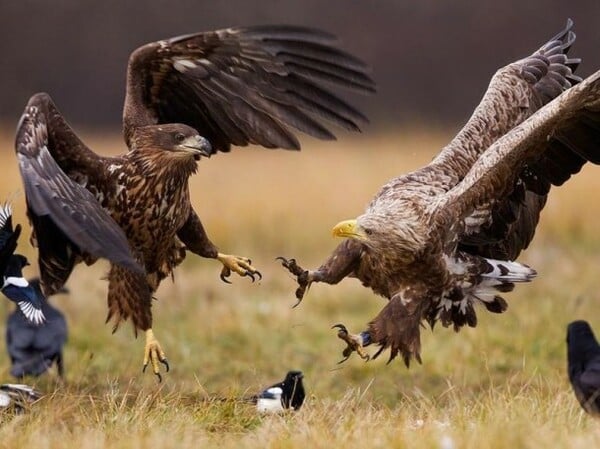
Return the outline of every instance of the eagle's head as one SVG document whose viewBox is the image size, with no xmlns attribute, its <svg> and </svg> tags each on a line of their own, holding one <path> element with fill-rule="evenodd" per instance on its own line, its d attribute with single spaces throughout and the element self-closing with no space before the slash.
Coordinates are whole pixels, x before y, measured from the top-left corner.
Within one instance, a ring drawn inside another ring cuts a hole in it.
<svg viewBox="0 0 600 449">
<path fill-rule="evenodd" d="M 332 233 L 334 237 L 350 238 L 359 241 L 379 254 L 393 252 L 407 261 L 412 260 L 415 254 L 423 248 L 424 243 L 418 232 L 415 232 L 417 227 L 409 221 L 398 220 L 397 217 L 391 217 L 383 213 L 366 213 L 356 218 L 343 221 L 334 226 Z"/>
<path fill-rule="evenodd" d="M 202 156 L 210 157 L 212 153 L 212 147 L 208 140 L 200 135 L 194 128 L 183 124 L 162 124 L 158 125 L 151 125 L 137 128 L 132 139 L 132 150 L 154 149 L 153 150 L 159 149 L 176 158 L 192 158 L 197 161 Z"/>
</svg>

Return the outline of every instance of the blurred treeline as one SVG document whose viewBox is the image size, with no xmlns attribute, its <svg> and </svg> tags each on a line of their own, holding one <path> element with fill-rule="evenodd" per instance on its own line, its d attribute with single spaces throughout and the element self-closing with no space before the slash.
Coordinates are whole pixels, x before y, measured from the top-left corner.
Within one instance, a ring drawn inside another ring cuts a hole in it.
<svg viewBox="0 0 600 449">
<path fill-rule="evenodd" d="M 352 98 L 352 102 L 368 113 L 375 128 L 420 124 L 455 125 L 465 120 L 482 94 L 492 73 L 499 67 L 529 53 L 562 28 L 569 16 L 574 19 L 578 40 L 571 54 L 585 58 L 579 73 L 589 74 L 600 67 L 600 0 L 497 0 L 493 1 L 471 0 L 438 1 L 434 0 L 255 0 L 214 1 L 198 0 L 173 1 L 153 0 L 141 2 L 110 0 L 97 1 L 83 0 L 0 0 L 0 122 L 14 127 L 29 95 L 37 91 L 48 91 L 70 121 L 81 126 L 118 128 L 120 124 L 126 63 L 129 53 L 139 45 L 174 35 L 238 25 L 273 23 L 291 23 L 323 28 L 339 36 L 344 47 L 369 63 L 379 87 L 377 96 Z"/>
</svg>

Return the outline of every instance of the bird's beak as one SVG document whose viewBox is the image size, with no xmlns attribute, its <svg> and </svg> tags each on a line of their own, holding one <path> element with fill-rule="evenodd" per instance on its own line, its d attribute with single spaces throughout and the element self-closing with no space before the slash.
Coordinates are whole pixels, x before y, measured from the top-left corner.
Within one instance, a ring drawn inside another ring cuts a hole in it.
<svg viewBox="0 0 600 449">
<path fill-rule="evenodd" d="M 359 240 L 366 240 L 366 236 L 361 230 L 357 223 L 356 219 L 352 219 L 343 221 L 334 226 L 332 230 L 332 235 L 335 237 L 349 238 L 353 238 Z"/>
<path fill-rule="evenodd" d="M 212 147 L 209 141 L 205 138 L 201 136 L 192 136 L 184 140 L 178 147 L 179 150 L 193 154 L 195 159 L 199 160 L 200 156 L 210 157 L 212 153 Z"/>
</svg>

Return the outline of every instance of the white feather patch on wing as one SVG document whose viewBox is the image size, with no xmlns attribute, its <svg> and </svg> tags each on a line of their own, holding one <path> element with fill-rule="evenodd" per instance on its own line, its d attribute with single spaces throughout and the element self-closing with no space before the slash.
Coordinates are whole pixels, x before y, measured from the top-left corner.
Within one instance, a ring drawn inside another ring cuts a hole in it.
<svg viewBox="0 0 600 449">
<path fill-rule="evenodd" d="M 36 325 L 41 325 L 45 320 L 45 316 L 41 310 L 34 307 L 30 302 L 24 301 L 19 301 L 18 305 L 20 309 L 27 319 L 32 323 Z"/>
<path fill-rule="evenodd" d="M 6 204 L 0 205 L 0 228 L 1 228 L 5 225 L 7 221 L 12 215 L 12 206 L 8 203 L 4 203 Z"/>
<path fill-rule="evenodd" d="M 4 283 L 3 288 L 7 286 L 8 285 L 12 285 L 18 287 L 27 287 L 29 284 L 27 280 L 23 277 L 19 277 L 9 276 L 4 279 Z"/>
<path fill-rule="evenodd" d="M 280 387 L 271 387 L 263 392 L 257 401 L 256 407 L 258 412 L 265 413 L 275 413 L 280 412 L 284 410 L 282 403 L 281 398 L 283 391 Z"/>
</svg>

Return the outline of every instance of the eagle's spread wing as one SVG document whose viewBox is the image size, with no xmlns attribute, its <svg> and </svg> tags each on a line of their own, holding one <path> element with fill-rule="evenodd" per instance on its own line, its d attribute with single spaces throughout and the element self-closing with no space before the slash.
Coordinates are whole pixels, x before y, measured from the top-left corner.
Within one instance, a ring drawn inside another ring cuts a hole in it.
<svg viewBox="0 0 600 449">
<path fill-rule="evenodd" d="M 518 221 L 529 234 L 511 240 L 509 245 L 500 238 L 498 242 L 489 242 L 492 249 L 499 248 L 514 257 L 528 244 L 533 234 L 543 202 L 534 195 L 544 196 L 552 185 L 560 185 L 573 174 L 578 172 L 586 161 L 600 165 L 600 70 L 562 94 L 493 144 L 479 159 L 461 182 L 434 205 L 437 210 L 437 223 L 445 228 L 450 224 L 466 219 L 479 209 L 500 204 L 512 195 L 511 200 L 522 196 L 521 204 L 516 203 L 519 210 Z M 453 236 L 460 240 L 462 229 L 452 227 L 460 234 Z"/>
<path fill-rule="evenodd" d="M 29 217 L 33 226 L 39 250 L 39 261 L 42 281 L 46 295 L 52 294 L 60 289 L 68 277 L 75 263 L 86 257 L 102 257 L 132 270 L 141 271 L 140 267 L 131 254 L 125 234 L 112 218 L 100 205 L 92 193 L 69 177 L 82 177 L 81 182 L 86 182 L 86 176 L 98 176 L 102 171 L 100 158 L 85 146 L 68 125 L 47 94 L 36 94 L 30 99 L 17 129 L 16 148 L 20 171 L 23 179 Z"/>
<path fill-rule="evenodd" d="M 183 123 L 195 128 L 212 143 L 213 151 L 229 151 L 231 145 L 257 144 L 270 148 L 300 149 L 299 143 L 289 126 L 321 139 L 335 139 L 334 135 L 322 124 L 323 119 L 347 129 L 357 131 L 368 120 L 361 113 L 327 90 L 323 83 L 352 89 L 362 92 L 373 92 L 376 84 L 368 77 L 365 64 L 349 54 L 332 46 L 336 38 L 322 31 L 294 26 L 258 26 L 245 28 L 235 28 L 185 35 L 145 45 L 133 52 L 128 64 L 127 89 L 123 118 L 125 139 L 128 145 L 136 127 L 164 123 Z"/>
</svg>

